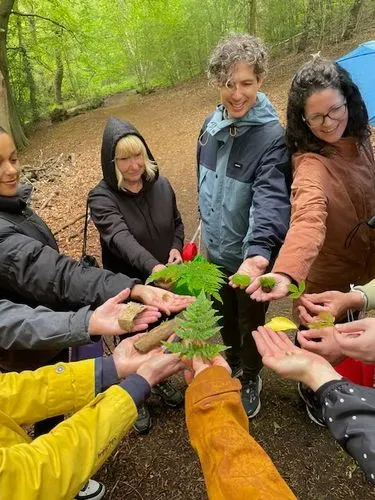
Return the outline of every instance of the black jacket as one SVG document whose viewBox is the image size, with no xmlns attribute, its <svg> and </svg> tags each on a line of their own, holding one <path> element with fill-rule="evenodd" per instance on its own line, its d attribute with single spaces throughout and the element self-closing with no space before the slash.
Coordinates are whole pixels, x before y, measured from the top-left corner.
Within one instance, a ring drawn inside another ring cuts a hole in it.
<svg viewBox="0 0 375 500">
<path fill-rule="evenodd" d="M 133 193 L 118 189 L 114 161 L 116 144 L 123 137 L 130 134 L 138 136 L 145 145 L 149 158 L 153 161 L 153 157 L 145 141 L 138 131 L 130 123 L 114 118 L 109 118 L 104 131 L 101 155 L 103 178 L 100 182 L 89 194 L 89 205 L 92 218 L 100 234 L 103 267 L 114 272 L 123 272 L 130 276 L 145 280 L 156 264 L 167 264 L 170 249 L 175 248 L 181 251 L 184 237 L 184 229 L 180 214 L 177 208 L 175 194 L 168 180 L 157 173 L 153 181 L 144 180 L 143 187 L 139 193 Z"/>
<path fill-rule="evenodd" d="M 57 244 L 47 225 L 26 205 L 31 193 L 31 185 L 20 186 L 19 194 L 13 197 L 0 197 L 0 299 L 7 299 L 17 303 L 23 303 L 33 307 L 42 305 L 58 311 L 76 310 L 87 305 L 96 307 L 125 288 L 133 286 L 135 282 L 124 275 L 119 275 L 97 268 L 85 268 L 72 258 L 59 253 Z M 55 356 L 57 351 L 35 351 L 31 354 L 27 351 L 17 351 L 9 352 L 0 349 L 0 366 L 6 369 L 33 369 L 44 364 Z"/>
<path fill-rule="evenodd" d="M 318 400 L 323 410 L 323 414 L 325 422 L 331 433 L 337 441 L 358 463 L 360 467 L 365 473 L 369 481 L 375 484 L 375 389 L 361 386 L 352 383 L 345 379 L 328 382 L 320 387 L 316 394 Z"/>
</svg>

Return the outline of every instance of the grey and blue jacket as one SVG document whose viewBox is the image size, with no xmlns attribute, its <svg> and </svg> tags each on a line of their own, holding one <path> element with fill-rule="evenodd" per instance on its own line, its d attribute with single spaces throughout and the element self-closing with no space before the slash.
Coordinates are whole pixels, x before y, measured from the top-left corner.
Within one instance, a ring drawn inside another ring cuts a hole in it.
<svg viewBox="0 0 375 500">
<path fill-rule="evenodd" d="M 276 111 L 266 96 L 259 91 L 255 106 L 243 117 L 239 119 L 225 117 L 225 108 L 220 104 L 214 113 L 207 118 L 200 133 L 197 153 L 198 173 L 199 209 L 202 222 L 202 236 L 212 261 L 232 272 L 236 271 L 244 259 L 252 256 L 261 255 L 270 261 L 275 258 L 284 239 L 289 225 L 291 172 L 290 159 L 284 140 L 284 131 L 279 122 Z"/>
</svg>

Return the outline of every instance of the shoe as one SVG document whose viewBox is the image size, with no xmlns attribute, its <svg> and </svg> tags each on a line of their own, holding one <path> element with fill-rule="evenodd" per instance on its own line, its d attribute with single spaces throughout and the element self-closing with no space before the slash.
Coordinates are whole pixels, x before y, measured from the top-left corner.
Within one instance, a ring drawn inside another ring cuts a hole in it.
<svg viewBox="0 0 375 500">
<path fill-rule="evenodd" d="M 246 382 L 243 382 L 241 392 L 241 397 L 242 403 L 248 418 L 252 418 L 256 416 L 259 412 L 261 407 L 260 394 L 262 387 L 262 378 L 258 375 L 255 380 L 251 380 Z"/>
<path fill-rule="evenodd" d="M 152 393 L 157 395 L 161 397 L 167 406 L 174 408 L 180 405 L 184 401 L 184 396 L 181 391 L 174 388 L 172 384 L 168 381 L 164 381 L 156 385 L 152 388 Z"/>
<path fill-rule="evenodd" d="M 89 479 L 84 486 L 80 491 L 74 498 L 74 500 L 99 500 L 104 498 L 105 492 L 105 488 L 103 484 L 92 479 Z"/>
<path fill-rule="evenodd" d="M 146 405 L 141 405 L 138 409 L 138 417 L 136 421 L 133 425 L 133 427 L 136 431 L 137 433 L 141 434 L 145 434 L 149 432 L 152 426 L 152 423 L 151 416 L 148 409 Z"/>
<path fill-rule="evenodd" d="M 300 382 L 299 382 L 297 386 L 298 392 L 301 398 L 304 402 L 306 407 L 306 411 L 311 421 L 318 425 L 322 427 L 326 427 L 322 409 L 318 403 L 314 391 L 313 391 Z"/>
</svg>

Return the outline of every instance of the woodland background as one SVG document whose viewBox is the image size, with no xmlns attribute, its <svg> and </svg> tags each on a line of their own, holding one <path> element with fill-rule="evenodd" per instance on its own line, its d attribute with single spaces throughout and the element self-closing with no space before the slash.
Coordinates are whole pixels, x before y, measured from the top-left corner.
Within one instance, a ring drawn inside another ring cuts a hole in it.
<svg viewBox="0 0 375 500">
<path fill-rule="evenodd" d="M 332 60 L 354 49 L 358 44 L 375 38 L 375 0 L 162 0 L 0 0 L 0 125 L 11 128 L 19 147 L 25 150 L 20 155 L 23 182 L 33 182 L 32 206 L 53 230 L 61 251 L 76 258 L 81 256 L 83 224 L 87 194 L 101 178 L 100 155 L 102 132 L 108 117 L 113 116 L 128 120 L 142 132 L 161 170 L 174 187 L 188 238 L 195 232 L 197 222 L 195 146 L 198 133 L 204 119 L 214 108 L 218 98 L 217 89 L 208 86 L 204 74 L 208 54 L 218 39 L 228 31 L 249 31 L 263 37 L 272 55 L 264 89 L 284 121 L 289 86 L 296 69 L 318 51 Z M 298 498 L 312 500 L 374 499 L 375 492 L 351 458 L 336 444 L 327 431 L 313 424 L 308 418 L 293 382 L 281 379 L 267 369 L 263 369 L 262 411 L 250 424 L 250 432 L 265 449 Z M 184 408 L 168 409 L 153 395 L 148 402 L 153 421 L 151 433 L 142 437 L 131 431 L 95 476 L 107 486 L 106 500 L 206 500 L 207 496 L 199 462 L 189 443 L 186 430 Z M 271 303 L 269 317 L 290 315 L 291 299 Z M 88 251 L 100 260 L 101 251 L 96 231 L 90 223 Z M 182 391 L 186 387 L 182 377 L 176 376 L 173 381 Z"/>
<path fill-rule="evenodd" d="M 217 40 L 228 31 L 248 31 L 262 37 L 275 57 L 292 52 L 302 52 L 308 48 L 317 51 L 330 44 L 349 39 L 358 25 L 365 28 L 375 17 L 375 0 L 204 0 L 59 0 L 0 0 L 0 76 L 2 80 L 0 100 L 0 123 L 11 129 L 19 148 L 27 145 L 24 126 L 48 117 L 57 120 L 91 107 L 100 105 L 104 96 L 132 89 L 144 93 L 157 87 L 170 86 L 199 74 L 205 70 L 207 57 Z"/>
</svg>

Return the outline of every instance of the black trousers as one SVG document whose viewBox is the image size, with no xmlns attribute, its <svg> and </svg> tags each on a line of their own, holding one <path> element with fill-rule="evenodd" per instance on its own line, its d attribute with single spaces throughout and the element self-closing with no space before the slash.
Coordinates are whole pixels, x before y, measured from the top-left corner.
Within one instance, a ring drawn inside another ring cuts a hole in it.
<svg viewBox="0 0 375 500">
<path fill-rule="evenodd" d="M 268 307 L 268 303 L 262 303 L 251 300 L 248 294 L 243 290 L 238 288 L 234 289 L 228 285 L 224 285 L 220 292 L 223 303 L 215 300 L 213 305 L 217 311 L 222 317 L 219 321 L 223 341 L 226 346 L 231 346 L 225 352 L 229 365 L 240 365 L 243 370 L 242 382 L 247 382 L 255 379 L 262 367 L 261 357 L 258 352 L 254 341 L 251 332 L 265 323 L 265 315 Z M 226 273 L 229 275 L 234 273 Z"/>
<path fill-rule="evenodd" d="M 34 428 L 34 439 L 41 435 L 46 434 L 52 430 L 55 426 L 64 420 L 63 414 L 58 416 L 52 417 L 39 422 L 35 423 Z M 64 349 L 54 358 L 47 364 L 52 365 L 59 362 L 69 362 L 69 349 Z"/>
</svg>

